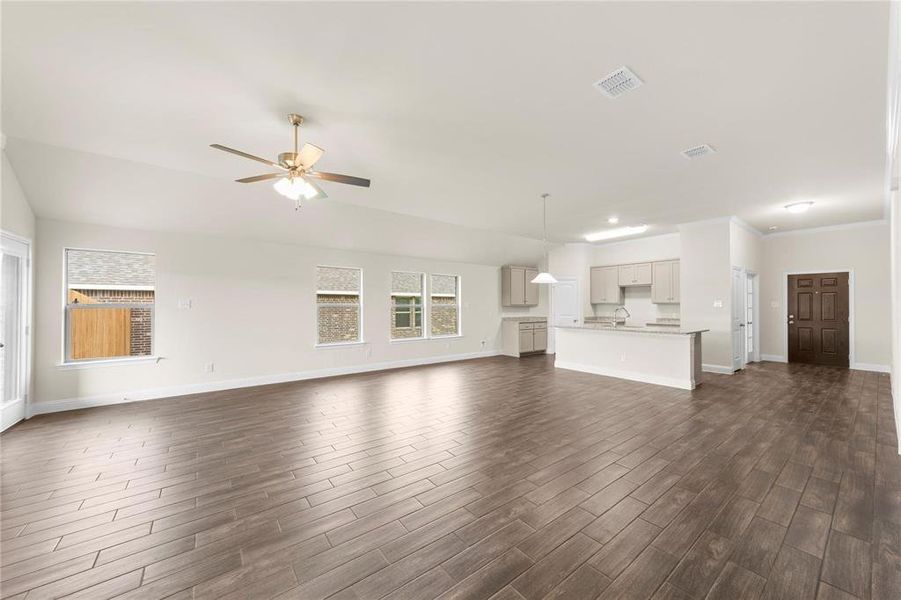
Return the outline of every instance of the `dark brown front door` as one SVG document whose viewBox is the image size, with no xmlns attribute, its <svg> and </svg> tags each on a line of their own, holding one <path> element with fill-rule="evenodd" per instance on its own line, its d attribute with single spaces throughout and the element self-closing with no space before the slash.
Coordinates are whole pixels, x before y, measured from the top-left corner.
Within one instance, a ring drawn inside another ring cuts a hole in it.
<svg viewBox="0 0 901 600">
<path fill-rule="evenodd" d="M 788 362 L 796 362 L 849 367 L 849 300 L 848 273 L 821 273 L 823 274 L 788 275 Z"/>
</svg>

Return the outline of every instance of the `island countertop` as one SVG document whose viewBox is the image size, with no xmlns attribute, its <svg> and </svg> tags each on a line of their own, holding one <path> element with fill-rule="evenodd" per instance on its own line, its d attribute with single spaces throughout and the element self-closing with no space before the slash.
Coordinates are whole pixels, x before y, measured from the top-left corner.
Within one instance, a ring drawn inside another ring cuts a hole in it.
<svg viewBox="0 0 901 600">
<path fill-rule="evenodd" d="M 608 324 L 592 323 L 585 323 L 580 325 L 564 326 L 557 326 L 561 329 L 571 329 L 592 330 L 609 332 L 624 333 L 654 334 L 665 335 L 691 335 L 704 333 L 709 331 L 709 329 L 683 329 L 671 326 L 641 326 L 619 325 L 615 327 Z"/>
</svg>

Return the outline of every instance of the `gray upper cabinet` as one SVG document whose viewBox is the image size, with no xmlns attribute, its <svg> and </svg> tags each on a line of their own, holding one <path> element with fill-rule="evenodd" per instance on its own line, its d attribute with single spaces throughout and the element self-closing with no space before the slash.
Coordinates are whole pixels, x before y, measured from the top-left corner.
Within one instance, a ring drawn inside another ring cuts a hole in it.
<svg viewBox="0 0 901 600">
<path fill-rule="evenodd" d="M 616 265 L 606 267 L 595 267 L 591 268 L 590 277 L 590 302 L 593 304 L 622 304 L 623 299 L 622 294 L 622 290 L 619 283 L 619 269 Z"/>
<path fill-rule="evenodd" d="M 638 264 L 623 265 L 619 266 L 619 273 L 618 277 L 620 286 L 624 287 L 635 286 L 642 286 L 651 285 L 653 280 L 652 269 L 651 263 L 636 263 Z"/>
<path fill-rule="evenodd" d="M 539 297 L 538 285 L 530 282 L 538 273 L 537 267 L 504 266 L 501 270 L 502 282 L 502 306 L 537 306 Z"/>
<path fill-rule="evenodd" d="M 651 289 L 651 299 L 653 303 L 680 303 L 680 285 L 679 262 L 677 259 L 672 261 L 662 261 L 653 263 L 653 283 Z"/>
</svg>

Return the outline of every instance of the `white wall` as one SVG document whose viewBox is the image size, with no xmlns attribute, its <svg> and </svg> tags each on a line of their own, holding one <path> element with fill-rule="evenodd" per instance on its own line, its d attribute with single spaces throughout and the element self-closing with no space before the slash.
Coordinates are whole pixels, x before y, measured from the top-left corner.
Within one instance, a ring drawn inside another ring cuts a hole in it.
<svg viewBox="0 0 901 600">
<path fill-rule="evenodd" d="M 5 151 L 2 151 L 2 205 L 0 205 L 0 227 L 4 231 L 29 239 L 35 239 L 35 216 L 13 169 L 7 158 Z"/>
<path fill-rule="evenodd" d="M 730 249 L 731 265 L 755 273 L 759 273 L 762 267 L 763 249 L 762 235 L 747 226 L 733 220 L 730 223 Z"/>
<path fill-rule="evenodd" d="M 731 334 L 731 219 L 717 219 L 680 225 L 680 266 L 681 324 L 684 329 L 709 329 L 702 336 L 702 362 L 707 370 L 731 372 L 732 357 Z"/>
<path fill-rule="evenodd" d="M 852 270 L 854 279 L 854 368 L 886 368 L 891 362 L 891 336 L 887 334 L 887 327 L 891 320 L 891 305 L 890 228 L 888 223 L 878 222 L 832 228 L 813 229 L 765 236 L 763 246 L 763 265 L 761 277 L 761 354 L 785 360 L 787 356 L 784 334 L 785 305 L 784 290 L 785 274 L 789 272 L 841 271 Z"/>
<path fill-rule="evenodd" d="M 48 410 L 47 402 L 56 402 L 55 410 L 79 405 L 57 401 L 88 399 L 98 403 L 177 394 L 188 391 L 292 379 L 310 375 L 373 368 L 395 363 L 428 361 L 493 352 L 499 341 L 499 267 L 459 263 L 209 236 L 139 231 L 39 219 L 36 259 L 37 318 L 35 410 Z M 155 313 L 155 349 L 161 362 L 84 368 L 58 367 L 62 351 L 63 251 L 66 246 L 152 252 L 157 256 L 157 297 Z M 389 283 L 391 270 L 424 271 L 462 276 L 462 338 L 389 343 Z M 314 277 L 316 264 L 359 267 L 363 270 L 363 312 L 365 345 L 315 349 Z M 178 299 L 191 298 L 192 309 L 178 309 Z M 204 364 L 215 362 L 215 373 L 204 373 Z"/>
</svg>

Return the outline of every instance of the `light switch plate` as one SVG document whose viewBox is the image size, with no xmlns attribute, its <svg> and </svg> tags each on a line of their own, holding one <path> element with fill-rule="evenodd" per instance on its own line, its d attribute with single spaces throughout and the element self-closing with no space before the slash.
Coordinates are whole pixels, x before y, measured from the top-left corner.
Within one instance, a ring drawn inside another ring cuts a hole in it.
<svg viewBox="0 0 901 600">
<path fill-rule="evenodd" d="M 189 298 L 183 298 L 178 300 L 178 308 L 181 309 L 188 309 L 192 308 L 192 300 Z"/>
<path fill-rule="evenodd" d="M 715 299 L 713 302 L 713 307 L 716 308 L 722 308 L 723 306 L 723 301 L 720 299 Z"/>
</svg>

